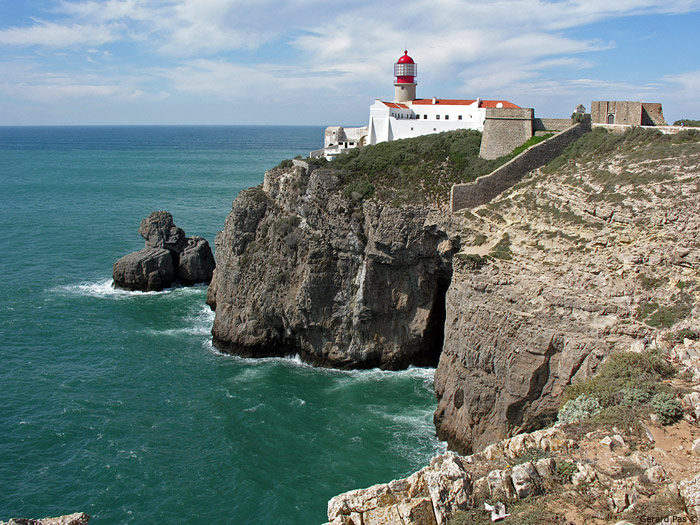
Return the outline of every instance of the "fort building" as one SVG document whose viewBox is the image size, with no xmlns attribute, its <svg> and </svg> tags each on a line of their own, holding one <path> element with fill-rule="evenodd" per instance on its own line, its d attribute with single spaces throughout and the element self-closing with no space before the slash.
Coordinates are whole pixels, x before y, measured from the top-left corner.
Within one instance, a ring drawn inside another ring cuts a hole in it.
<svg viewBox="0 0 700 525">
<path fill-rule="evenodd" d="M 661 103 L 652 103 L 628 101 L 592 101 L 591 116 L 593 124 L 621 125 L 634 126 L 666 126 L 667 124 L 663 116 L 662 107 Z"/>
</svg>

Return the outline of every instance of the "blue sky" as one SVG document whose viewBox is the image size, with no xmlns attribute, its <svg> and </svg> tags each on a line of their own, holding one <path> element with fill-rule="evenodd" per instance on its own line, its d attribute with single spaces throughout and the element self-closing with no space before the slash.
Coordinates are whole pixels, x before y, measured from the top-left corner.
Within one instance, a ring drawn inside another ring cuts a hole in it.
<svg viewBox="0 0 700 525">
<path fill-rule="evenodd" d="M 406 46 L 418 65 L 418 96 L 423 97 L 506 99 L 524 107 L 535 107 L 538 117 L 567 117 L 580 102 L 589 108 L 591 100 L 639 100 L 662 103 L 667 121 L 700 116 L 700 0 L 427 0 L 334 2 L 315 0 L 280 1 L 264 0 L 0 0 L 0 125 L 69 124 L 366 124 L 369 106 L 375 98 L 392 99 L 393 64 Z"/>
</svg>

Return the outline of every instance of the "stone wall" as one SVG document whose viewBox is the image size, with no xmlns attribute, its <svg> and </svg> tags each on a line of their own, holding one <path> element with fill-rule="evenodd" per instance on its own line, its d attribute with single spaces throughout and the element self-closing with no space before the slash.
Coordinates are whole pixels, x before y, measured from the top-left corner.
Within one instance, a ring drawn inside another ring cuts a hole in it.
<svg viewBox="0 0 700 525">
<path fill-rule="evenodd" d="M 486 112 L 484 127 L 480 151 L 480 157 L 487 159 L 494 159 L 508 154 L 531 138 L 533 134 L 533 126 L 534 110 L 530 108 L 488 108 Z"/>
<path fill-rule="evenodd" d="M 663 126 L 667 125 L 663 115 L 661 103 L 646 103 L 630 101 L 593 101 L 591 110 L 592 122 L 599 124 L 632 125 L 637 126 L 641 125 L 648 126 Z M 612 123 L 607 122 L 610 115 L 614 119 Z"/>
<path fill-rule="evenodd" d="M 520 181 L 528 172 L 540 167 L 549 162 L 561 154 L 567 146 L 591 130 L 591 121 L 588 117 L 584 122 L 576 124 L 546 140 L 533 146 L 488 175 L 480 177 L 472 183 L 453 185 L 451 191 L 451 211 L 455 212 L 464 209 L 470 209 L 487 203 L 500 194 Z"/>
<path fill-rule="evenodd" d="M 667 124 L 663 115 L 661 103 L 643 103 L 642 108 L 642 125 L 659 126 L 666 126 Z"/>
<path fill-rule="evenodd" d="M 533 131 L 561 131 L 566 129 L 570 127 L 573 123 L 570 118 L 560 119 L 562 118 L 535 118 L 533 121 Z"/>
</svg>

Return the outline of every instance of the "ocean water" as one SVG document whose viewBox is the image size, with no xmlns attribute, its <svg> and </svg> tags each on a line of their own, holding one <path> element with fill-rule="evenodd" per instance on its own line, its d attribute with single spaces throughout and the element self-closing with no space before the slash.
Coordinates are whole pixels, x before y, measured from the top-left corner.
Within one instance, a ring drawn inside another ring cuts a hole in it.
<svg viewBox="0 0 700 525">
<path fill-rule="evenodd" d="M 324 522 L 327 500 L 335 494 L 408 475 L 444 447 L 434 438 L 432 369 L 410 369 L 402 372 L 325 370 L 310 368 L 294 358 L 251 360 L 220 354 L 211 347 L 210 331 L 213 315 L 205 304 L 205 287 L 178 288 L 158 293 L 131 293 L 111 289 L 111 265 L 119 257 L 144 245 L 137 231 L 141 219 L 157 209 L 167 209 L 188 235 L 202 235 L 212 243 L 240 189 L 261 183 L 264 171 L 283 159 L 306 154 L 321 144 L 322 127 L 0 127 L 0 518 L 39 517 L 83 511 L 93 516 L 91 523 L 314 524 Z"/>
</svg>

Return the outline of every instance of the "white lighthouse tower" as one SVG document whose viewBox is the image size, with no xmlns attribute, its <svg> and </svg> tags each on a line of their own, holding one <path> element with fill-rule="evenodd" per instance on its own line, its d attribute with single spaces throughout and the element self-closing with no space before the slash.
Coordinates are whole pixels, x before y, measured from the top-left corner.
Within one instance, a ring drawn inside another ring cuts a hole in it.
<svg viewBox="0 0 700 525">
<path fill-rule="evenodd" d="M 407 53 L 407 49 L 394 65 L 395 87 L 395 102 L 409 102 L 416 100 L 416 85 L 415 78 L 417 75 L 417 65 L 411 57 Z"/>
</svg>

